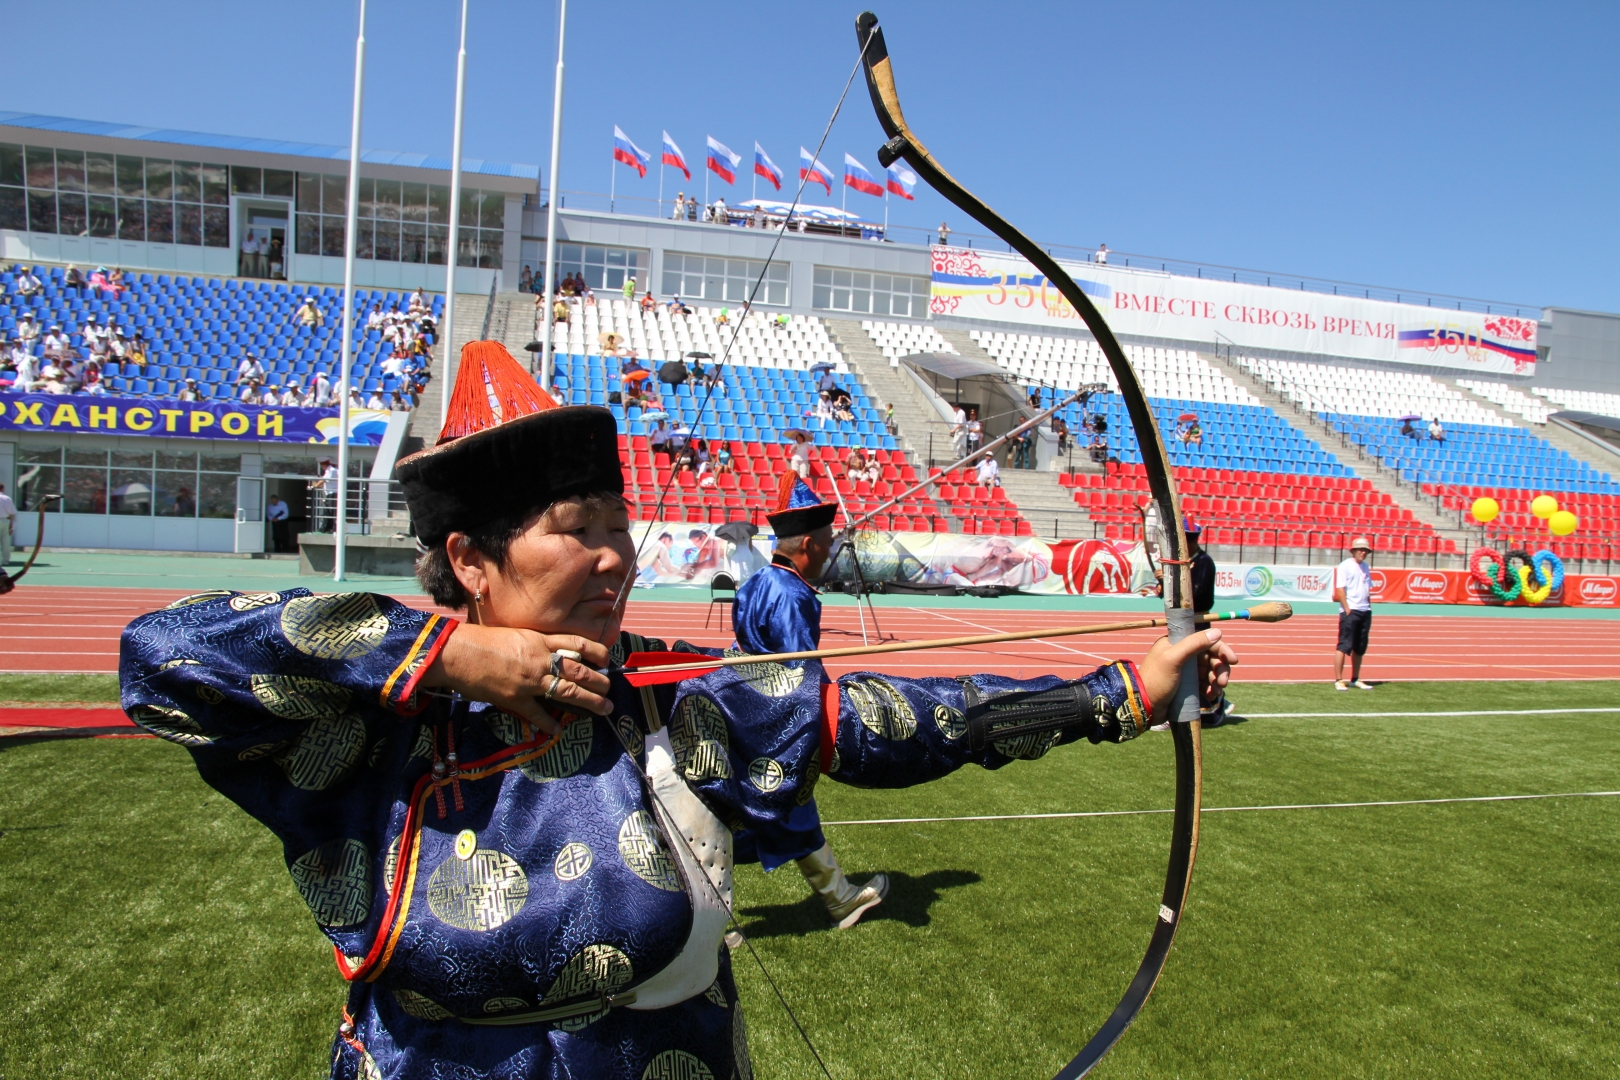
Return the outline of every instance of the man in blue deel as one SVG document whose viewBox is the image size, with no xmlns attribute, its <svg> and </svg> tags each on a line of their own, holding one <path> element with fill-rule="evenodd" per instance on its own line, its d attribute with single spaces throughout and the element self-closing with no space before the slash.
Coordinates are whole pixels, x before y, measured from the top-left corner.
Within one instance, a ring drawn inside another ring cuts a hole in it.
<svg viewBox="0 0 1620 1080">
<path fill-rule="evenodd" d="M 821 603 L 809 582 L 819 579 L 831 552 L 837 503 L 823 503 L 796 471 L 783 474 L 776 511 L 766 516 L 777 538 L 770 566 L 750 576 L 737 591 L 734 614 L 737 643 L 743 651 L 754 655 L 819 650 Z M 751 831 L 736 836 L 738 861 L 744 860 L 751 839 L 754 851 L 767 872 L 790 860 L 795 862 L 839 929 L 850 928 L 887 895 L 888 877 L 877 873 L 861 887 L 848 880 L 821 832 L 818 806 L 812 797 L 791 814 L 784 828 L 767 833 Z"/>
</svg>

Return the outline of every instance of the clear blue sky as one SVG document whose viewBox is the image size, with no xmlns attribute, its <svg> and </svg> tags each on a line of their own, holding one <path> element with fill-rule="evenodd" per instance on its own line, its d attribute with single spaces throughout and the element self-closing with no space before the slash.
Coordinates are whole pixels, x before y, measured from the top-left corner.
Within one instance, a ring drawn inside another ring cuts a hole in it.
<svg viewBox="0 0 1620 1080">
<path fill-rule="evenodd" d="M 939 159 L 989 203 L 1041 240 L 1493 299 L 1620 312 L 1620 213 L 1617 208 L 1620 4 L 1036 4 L 893 0 L 880 8 L 909 119 Z M 78 2 L 71 24 L 105 29 L 85 38 L 64 25 L 59 4 L 8 4 L 6 22 L 10 48 L 0 108 L 242 135 L 347 143 L 356 5 L 341 0 Z M 562 188 L 605 191 L 614 123 L 654 155 L 666 127 L 697 168 L 709 133 L 750 159 L 756 138 L 785 171 L 796 171 L 798 145 L 814 146 L 855 56 L 854 4 L 574 2 L 569 35 Z M 548 158 L 556 4 L 472 0 L 466 156 L 544 164 Z M 372 0 L 365 145 L 449 155 L 455 57 L 456 0 Z M 822 157 L 837 172 L 846 150 L 875 170 L 880 133 L 858 81 Z M 920 188 L 917 202 L 892 213 L 899 225 L 968 227 L 963 216 Z M 619 193 L 653 198 L 658 182 L 619 167 Z M 727 201 L 749 197 L 742 177 Z M 105 46 L 106 64 L 84 62 Z"/>
</svg>

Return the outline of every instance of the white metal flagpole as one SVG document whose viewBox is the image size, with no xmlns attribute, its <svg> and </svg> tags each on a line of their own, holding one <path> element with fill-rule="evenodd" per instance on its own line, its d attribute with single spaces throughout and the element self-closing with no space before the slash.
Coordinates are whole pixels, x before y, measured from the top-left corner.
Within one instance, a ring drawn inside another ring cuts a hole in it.
<svg viewBox="0 0 1620 1080">
<path fill-rule="evenodd" d="M 441 350 L 439 423 L 441 430 L 445 424 L 452 384 L 453 341 L 457 267 L 459 260 L 459 234 L 464 98 L 466 63 L 466 35 L 468 2 L 463 0 L 461 17 L 453 131 L 452 160 L 447 261 L 445 285 L 445 309 L 442 323 L 443 333 L 438 344 Z"/>
<path fill-rule="evenodd" d="M 555 76 L 552 139 L 550 162 L 550 192 L 548 202 L 543 300 L 541 316 L 543 322 L 541 384 L 548 389 L 554 382 L 553 307 L 556 283 L 555 262 L 556 256 L 557 215 L 560 198 L 558 177 L 564 82 L 564 50 L 567 0 L 559 0 L 558 57 Z"/>
<path fill-rule="evenodd" d="M 610 215 L 614 210 L 614 201 L 616 193 L 616 173 L 617 159 L 610 159 Z"/>
<path fill-rule="evenodd" d="M 353 351 L 354 307 L 354 266 L 356 247 L 365 51 L 365 0 L 361 0 L 356 48 L 345 231 L 343 309 L 339 388 L 339 449 L 338 454 L 333 581 L 341 582 L 345 578 L 349 449 L 351 364 Z"/>
</svg>

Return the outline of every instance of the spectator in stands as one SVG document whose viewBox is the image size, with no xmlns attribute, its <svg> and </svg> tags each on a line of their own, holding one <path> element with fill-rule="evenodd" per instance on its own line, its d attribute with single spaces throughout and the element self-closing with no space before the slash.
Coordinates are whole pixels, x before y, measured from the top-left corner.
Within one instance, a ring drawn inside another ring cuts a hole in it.
<svg viewBox="0 0 1620 1080">
<path fill-rule="evenodd" d="M 276 406 L 280 399 L 279 392 L 281 388 L 274 384 L 266 384 L 263 389 L 258 403 L 265 406 Z"/>
<path fill-rule="evenodd" d="M 886 431 L 892 436 L 897 436 L 897 423 L 894 417 L 894 404 L 890 401 L 886 405 L 883 421 Z"/>
<path fill-rule="evenodd" d="M 303 396 L 300 389 L 300 385 L 298 379 L 292 379 L 286 385 L 279 399 L 279 405 L 283 407 L 297 407 L 304 404 Z"/>
<path fill-rule="evenodd" d="M 365 400 L 364 407 L 368 409 L 373 409 L 380 410 L 388 407 L 382 395 L 382 389 L 379 387 L 373 389 L 370 395 Z"/>
<path fill-rule="evenodd" d="M 267 501 L 266 518 L 271 523 L 272 537 L 272 550 L 277 553 L 284 553 L 291 550 L 290 527 L 290 508 L 278 495 L 272 494 Z"/>
<path fill-rule="evenodd" d="M 324 314 L 320 311 L 315 295 L 309 295 L 289 319 L 295 324 L 306 329 L 313 329 L 324 325 Z"/>
<path fill-rule="evenodd" d="M 1431 420 L 1428 429 L 1429 440 L 1443 443 L 1445 440 L 1445 431 L 1438 415 Z"/>
<path fill-rule="evenodd" d="M 14 502 L 6 492 L 4 483 L 0 483 L 0 568 L 10 563 L 12 554 L 13 536 L 16 520 L 16 512 Z"/>
<path fill-rule="evenodd" d="M 938 227 L 938 244 L 942 246 L 947 245 L 950 233 L 950 229 L 943 220 Z"/>
<path fill-rule="evenodd" d="M 977 483 L 986 488 L 993 488 L 999 486 L 999 467 L 993 453 L 987 453 L 979 462 L 976 475 Z"/>
<path fill-rule="evenodd" d="M 1421 435 L 1413 424 L 1412 418 L 1408 417 L 1402 419 L 1402 425 L 1400 431 L 1400 435 L 1416 440 L 1421 440 Z"/>
<path fill-rule="evenodd" d="M 532 270 L 529 265 L 524 265 L 520 275 L 519 286 L 519 292 L 533 293 L 534 289 L 534 276 Z"/>
<path fill-rule="evenodd" d="M 1025 470 L 1034 468 L 1032 461 L 1033 437 L 1028 430 L 1016 433 L 1010 441 L 1012 448 L 1010 468 Z"/>
<path fill-rule="evenodd" d="M 19 268 L 15 283 L 16 291 L 20 297 L 31 297 L 43 292 L 43 282 L 27 268 Z"/>
<path fill-rule="evenodd" d="M 125 275 L 121 268 L 115 268 L 112 272 L 108 279 L 109 285 L 116 295 L 121 295 L 122 291 L 126 291 L 129 287 L 125 279 Z"/>
<path fill-rule="evenodd" d="M 836 388 L 831 395 L 832 405 L 834 418 L 840 423 L 854 423 L 853 403 L 850 394 L 842 388 Z"/>
<path fill-rule="evenodd" d="M 247 352 L 238 365 L 236 385 L 240 385 L 257 380 L 262 380 L 265 376 L 265 371 L 263 365 L 251 352 Z"/>
<path fill-rule="evenodd" d="M 56 395 L 63 395 L 71 393 L 68 374 L 55 358 L 50 358 L 42 370 L 39 389 L 44 393 Z"/>
<path fill-rule="evenodd" d="M 834 413 L 830 396 L 826 391 L 821 391 L 814 405 L 805 411 L 807 416 L 812 415 L 819 420 L 821 429 L 826 431 L 829 421 L 833 421 Z"/>
<path fill-rule="evenodd" d="M 40 335 L 40 327 L 32 311 L 25 311 L 18 324 L 16 334 L 18 339 L 27 345 L 31 345 Z"/>
<path fill-rule="evenodd" d="M 188 376 L 184 381 L 184 387 L 178 396 L 178 400 L 185 402 L 196 402 L 201 400 L 201 395 L 198 389 L 196 379 Z"/>
<path fill-rule="evenodd" d="M 1068 450 L 1068 441 L 1070 433 L 1065 420 L 1059 415 L 1054 414 L 1050 422 L 1050 427 L 1057 440 L 1057 452 L 1060 456 L 1066 454 Z"/>
<path fill-rule="evenodd" d="M 408 412 L 414 407 L 412 402 L 406 400 L 400 390 L 396 389 L 391 392 L 388 410 L 398 412 Z"/>
<path fill-rule="evenodd" d="M 662 456 L 668 458 L 670 454 L 670 445 L 671 431 L 665 419 L 660 418 L 649 432 L 648 437 L 650 450 L 654 457 Z"/>
<path fill-rule="evenodd" d="M 253 378 L 241 386 L 238 396 L 239 401 L 248 404 L 258 404 L 261 397 L 261 379 Z"/>
<path fill-rule="evenodd" d="M 712 208 L 712 219 L 715 223 L 724 225 L 729 224 L 729 210 L 722 196 L 717 198 Z"/>
<path fill-rule="evenodd" d="M 48 359 L 59 359 L 66 353 L 70 346 L 69 336 L 65 333 L 60 325 L 53 324 L 41 342 L 42 353 Z"/>
<path fill-rule="evenodd" d="M 677 194 L 672 213 L 672 220 L 684 220 L 686 216 L 687 201 L 683 191 Z"/>
<path fill-rule="evenodd" d="M 251 229 L 244 236 L 240 247 L 239 266 L 239 276 L 246 277 L 263 277 L 259 270 L 260 249 L 258 238 Z"/>
<path fill-rule="evenodd" d="M 979 418 L 978 408 L 974 408 L 970 412 L 966 426 L 967 446 L 968 453 L 975 452 L 982 443 L 983 435 L 983 425 Z"/>
<path fill-rule="evenodd" d="M 91 273 L 89 280 L 90 288 L 99 292 L 111 292 L 116 296 L 120 289 L 111 279 L 105 267 L 101 266 Z"/>
<path fill-rule="evenodd" d="M 326 405 L 333 394 L 333 385 L 324 369 L 317 369 L 311 389 L 318 405 Z"/>
<path fill-rule="evenodd" d="M 1108 250 L 1106 244 L 1102 243 L 1094 254 L 1094 262 L 1099 265 L 1106 265 L 1108 260 Z"/>
<path fill-rule="evenodd" d="M 801 478 L 808 480 L 811 474 L 810 456 L 809 452 L 810 444 L 808 433 L 796 430 L 793 434 L 793 444 L 789 452 L 788 458 L 790 467 L 799 474 Z"/>
<path fill-rule="evenodd" d="M 640 302 L 640 309 L 645 314 L 652 314 L 656 309 L 657 303 L 650 290 L 645 293 Z"/>
<path fill-rule="evenodd" d="M 387 317 L 382 309 L 382 304 L 380 300 L 376 300 L 367 316 L 366 325 L 368 332 L 381 332 Z"/>
<path fill-rule="evenodd" d="M 874 457 L 869 457 L 862 448 L 855 448 L 846 464 L 846 476 L 853 482 L 865 481 L 874 484 L 881 479 L 881 467 Z"/>
<path fill-rule="evenodd" d="M 1361 680 L 1361 667 L 1369 641 L 1371 617 L 1371 573 L 1367 560 L 1371 553 L 1371 543 L 1364 537 L 1356 537 L 1351 543 L 1351 557 L 1344 560 L 1334 569 L 1333 600 L 1340 604 L 1339 629 L 1335 660 L 1335 689 L 1341 691 L 1351 689 L 1372 690 L 1374 686 Z M 1351 680 L 1346 684 L 1343 671 L 1346 655 L 1351 658 Z"/>
<path fill-rule="evenodd" d="M 267 253 L 269 272 L 269 276 L 273 279 L 284 280 L 284 242 L 280 237 L 272 236 Z"/>
<path fill-rule="evenodd" d="M 82 272 L 75 266 L 71 264 L 65 270 L 63 282 L 64 289 L 72 290 L 82 295 L 86 287 L 86 280 Z"/>
<path fill-rule="evenodd" d="M 735 472 L 735 463 L 729 442 L 723 442 L 717 449 L 715 455 L 715 474 L 729 474 Z"/>
<path fill-rule="evenodd" d="M 314 493 L 316 502 L 316 532 L 334 532 L 335 503 L 337 491 L 338 473 L 334 462 L 329 459 L 321 459 L 317 466 L 318 479 L 310 481 L 308 485 L 309 490 Z"/>
<path fill-rule="evenodd" d="M 567 324 L 571 321 L 571 309 L 566 300 L 559 296 L 555 301 L 553 307 L 553 322 Z"/>
<path fill-rule="evenodd" d="M 953 442 L 953 448 L 955 455 L 959 458 L 966 455 L 967 423 L 967 414 L 964 408 L 958 403 L 954 409 L 953 424 L 950 430 Z"/>
<path fill-rule="evenodd" d="M 1088 450 L 1090 460 L 1095 463 L 1104 463 L 1108 460 L 1109 452 L 1109 445 L 1106 435 L 1099 431 L 1093 435 Z"/>
</svg>

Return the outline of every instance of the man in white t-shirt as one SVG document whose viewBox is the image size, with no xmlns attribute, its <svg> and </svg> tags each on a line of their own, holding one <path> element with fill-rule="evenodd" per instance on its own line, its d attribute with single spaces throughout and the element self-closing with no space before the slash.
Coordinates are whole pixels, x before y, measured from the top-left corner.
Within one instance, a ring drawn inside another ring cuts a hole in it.
<svg viewBox="0 0 1620 1080">
<path fill-rule="evenodd" d="M 1352 687 L 1370 691 L 1374 687 L 1360 678 L 1363 657 L 1367 649 L 1372 615 L 1370 602 L 1371 574 L 1367 561 L 1371 551 L 1370 542 L 1364 537 L 1356 537 L 1351 543 L 1351 557 L 1338 564 L 1334 571 L 1333 598 L 1341 607 L 1335 666 L 1335 689 L 1343 691 Z M 1348 684 L 1344 679 L 1344 664 L 1347 654 L 1351 660 L 1351 679 Z"/>
<path fill-rule="evenodd" d="M 16 514 L 14 503 L 5 490 L 4 484 L 0 484 L 0 568 L 10 563 L 12 551 L 13 528 L 15 524 Z"/>
<path fill-rule="evenodd" d="M 977 468 L 977 480 L 980 485 L 990 489 L 999 486 L 999 468 L 993 453 L 988 453 L 980 461 Z"/>
</svg>

